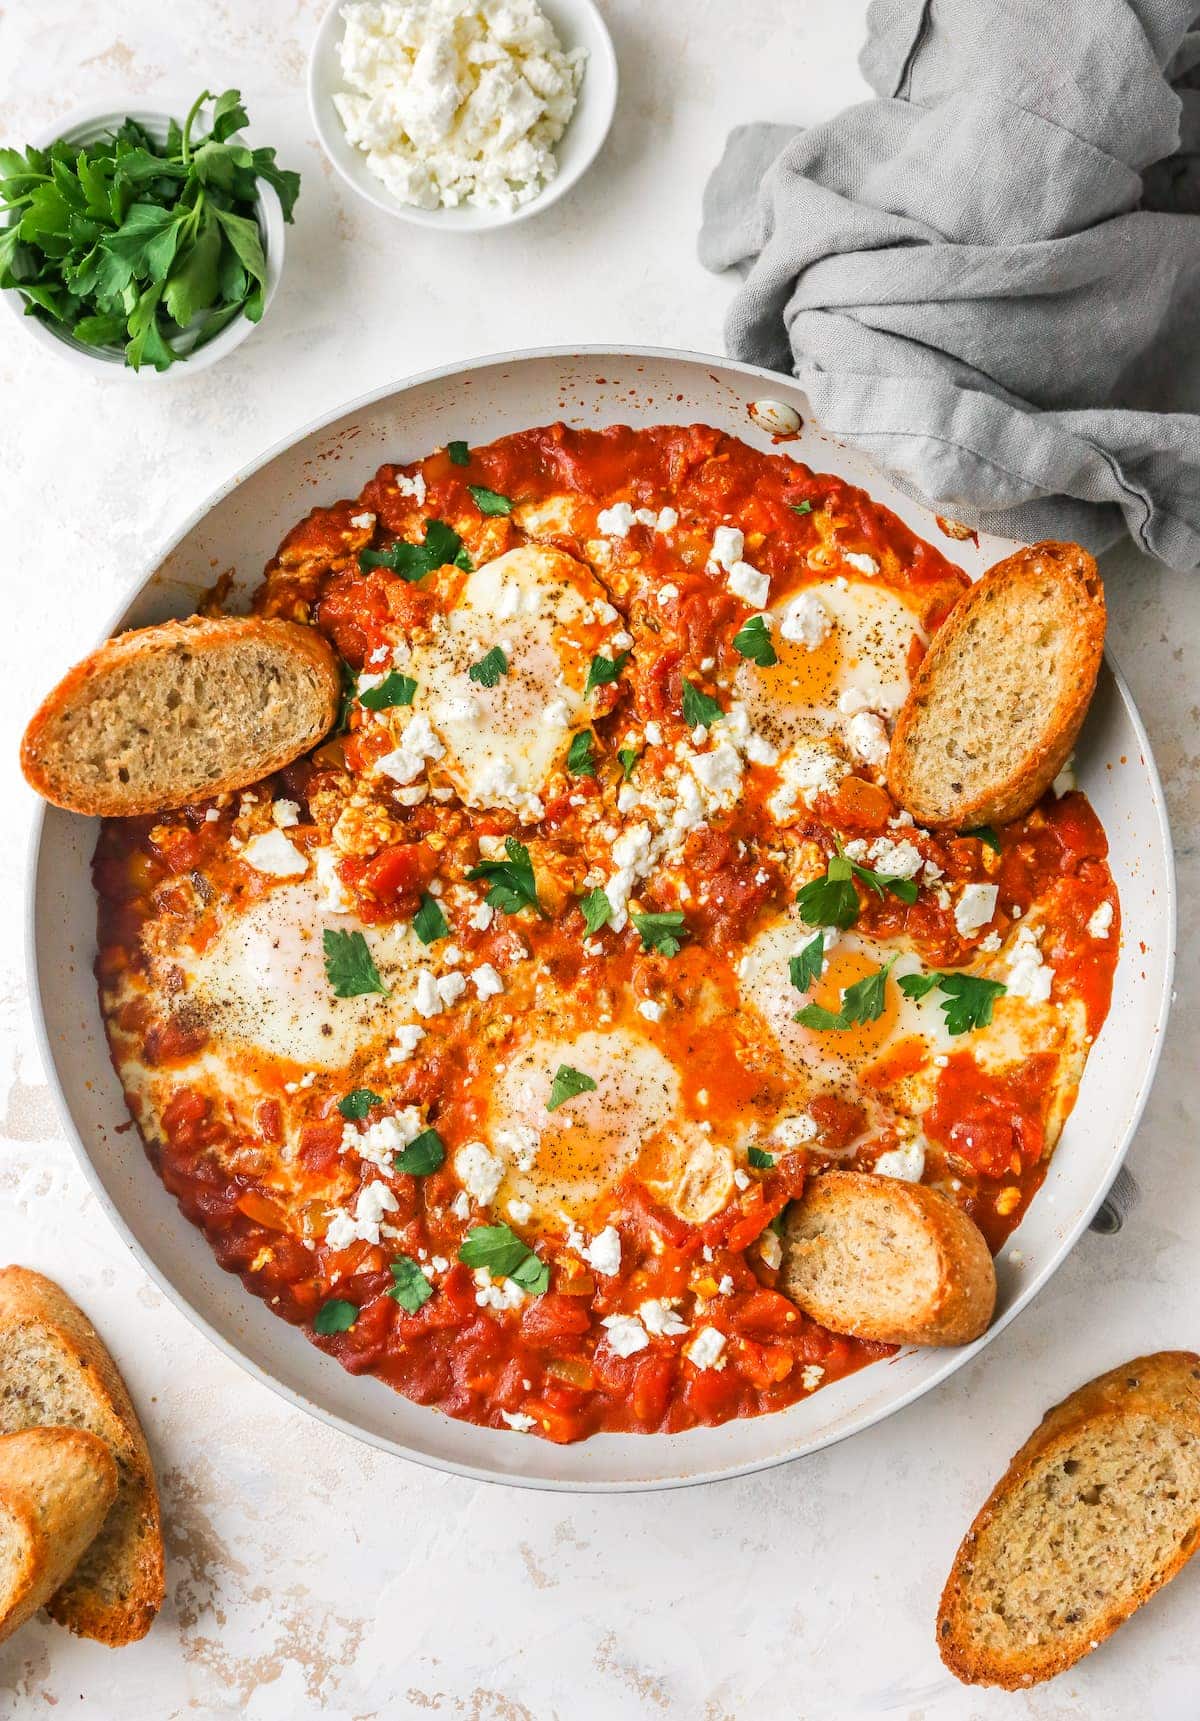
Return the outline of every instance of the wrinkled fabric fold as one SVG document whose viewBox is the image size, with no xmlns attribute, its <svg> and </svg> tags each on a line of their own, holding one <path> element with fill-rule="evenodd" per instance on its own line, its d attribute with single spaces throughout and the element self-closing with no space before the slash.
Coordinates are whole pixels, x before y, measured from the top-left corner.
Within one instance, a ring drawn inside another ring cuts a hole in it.
<svg viewBox="0 0 1200 1721">
<path fill-rule="evenodd" d="M 727 316 L 726 345 L 733 356 L 797 375 L 825 430 L 868 451 L 910 491 L 969 524 L 1016 538 L 1070 537 L 1099 549 L 1126 527 L 1141 547 L 1175 567 L 1200 566 L 1200 82 L 1195 0 L 875 0 L 860 64 L 877 96 L 812 129 L 757 124 L 734 131 L 706 190 L 699 256 L 711 270 L 737 269 L 743 278 Z"/>
</svg>

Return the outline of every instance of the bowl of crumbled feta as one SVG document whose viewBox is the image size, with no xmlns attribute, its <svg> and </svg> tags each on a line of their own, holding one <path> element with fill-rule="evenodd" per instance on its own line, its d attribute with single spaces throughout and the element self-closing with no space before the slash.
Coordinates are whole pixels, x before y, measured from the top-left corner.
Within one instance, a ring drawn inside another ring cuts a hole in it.
<svg viewBox="0 0 1200 1721">
<path fill-rule="evenodd" d="M 362 197 L 390 213 L 419 224 L 469 233 L 512 223 L 539 212 L 564 195 L 594 161 L 610 128 L 617 96 L 617 66 L 611 40 L 593 0 L 372 0 L 336 0 L 320 24 L 309 67 L 309 96 L 316 132 L 335 169 Z"/>
</svg>

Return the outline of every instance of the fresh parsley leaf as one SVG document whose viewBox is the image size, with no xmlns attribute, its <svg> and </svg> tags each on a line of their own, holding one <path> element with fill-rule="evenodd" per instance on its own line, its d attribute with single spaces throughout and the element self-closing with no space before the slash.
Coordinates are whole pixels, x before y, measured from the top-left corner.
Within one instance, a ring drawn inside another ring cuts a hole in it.
<svg viewBox="0 0 1200 1721">
<path fill-rule="evenodd" d="M 878 896 L 882 898 L 885 891 L 889 891 L 903 901 L 910 904 L 916 901 L 918 896 L 918 887 L 914 879 L 885 874 L 862 866 L 851 861 L 854 875 Z"/>
<path fill-rule="evenodd" d="M 788 959 L 791 983 L 799 992 L 806 992 L 821 975 L 824 959 L 824 936 L 822 932 L 818 932 L 799 954 Z"/>
<path fill-rule="evenodd" d="M 417 1135 L 394 1157 L 393 1164 L 397 1172 L 415 1176 L 427 1175 L 439 1169 L 445 1160 L 445 1146 L 437 1131 L 431 1128 Z"/>
<path fill-rule="evenodd" d="M 485 1268 L 493 1277 L 508 1278 L 533 1294 L 543 1294 L 549 1287 L 549 1267 L 505 1223 L 493 1226 L 474 1227 L 463 1240 L 458 1253 L 459 1261 L 471 1268 Z"/>
<path fill-rule="evenodd" d="M 997 853 L 1001 853 L 1001 845 L 1000 840 L 994 828 L 988 825 L 966 829 L 960 833 L 963 837 L 976 838 L 985 846 Z"/>
<path fill-rule="evenodd" d="M 618 750 L 617 756 L 622 768 L 624 781 L 630 781 L 639 756 L 638 751 L 634 748 L 624 748 Z"/>
<path fill-rule="evenodd" d="M 466 874 L 468 880 L 486 880 L 490 884 L 485 899 L 488 904 L 506 914 L 515 914 L 530 906 L 540 915 L 544 912 L 538 899 L 534 874 L 528 849 L 510 836 L 505 843 L 507 861 L 484 860 Z"/>
<path fill-rule="evenodd" d="M 762 667 L 774 666 L 779 660 L 771 640 L 765 617 L 759 615 L 752 617 L 743 624 L 735 635 L 733 641 L 734 648 L 745 658 Z"/>
<path fill-rule="evenodd" d="M 453 564 L 471 572 L 472 565 L 458 534 L 444 521 L 430 519 L 425 522 L 425 538 L 419 546 L 399 539 L 383 551 L 364 549 L 359 552 L 360 571 L 368 572 L 377 568 L 387 568 L 413 584 L 443 566 Z"/>
<path fill-rule="evenodd" d="M 447 443 L 447 453 L 452 464 L 459 467 L 467 467 L 470 462 L 470 450 L 467 442 L 463 440 L 453 440 Z"/>
<path fill-rule="evenodd" d="M 925 996 L 936 987 L 946 994 L 939 1004 L 945 1015 L 948 1033 L 954 1037 L 991 1024 L 995 1000 L 1006 993 L 1007 988 L 1003 983 L 960 971 L 945 971 L 921 975 L 917 974 L 902 976 L 898 983 L 906 996 L 917 999 Z"/>
<path fill-rule="evenodd" d="M 417 681 L 393 669 L 388 673 L 381 682 L 359 694 L 359 703 L 366 708 L 376 712 L 390 708 L 411 706 L 417 687 Z"/>
<path fill-rule="evenodd" d="M 327 977 L 337 998 L 346 998 L 374 993 L 386 996 L 389 992 L 382 981 L 363 934 L 358 931 L 347 932 L 326 928 L 323 934 L 324 965 Z"/>
<path fill-rule="evenodd" d="M 350 665 L 343 659 L 339 659 L 339 679 L 340 687 L 338 715 L 332 733 L 333 737 L 347 733 L 351 710 L 357 696 L 357 677 Z"/>
<path fill-rule="evenodd" d="M 569 773 L 578 776 L 596 776 L 596 766 L 593 750 L 593 737 L 590 731 L 585 730 L 577 733 L 573 737 L 567 754 L 566 767 Z"/>
<path fill-rule="evenodd" d="M 357 1321 L 359 1310 L 355 1303 L 342 1299 L 330 1299 L 323 1303 L 316 1313 L 313 1322 L 314 1333 L 324 1336 L 343 1333 L 351 1329 Z"/>
<path fill-rule="evenodd" d="M 568 1100 L 584 1092 L 597 1090 L 597 1083 L 592 1077 L 565 1064 L 560 1064 L 553 1078 L 550 1093 L 546 1107 L 547 1111 L 554 1111 Z"/>
<path fill-rule="evenodd" d="M 588 935 L 592 936 L 611 920 L 612 910 L 609 899 L 604 889 L 598 886 L 589 891 L 579 902 Z"/>
<path fill-rule="evenodd" d="M 802 516 L 812 512 L 812 503 L 808 499 L 798 504 L 788 504 L 792 511 Z"/>
<path fill-rule="evenodd" d="M 394 1299 L 406 1312 L 415 1313 L 432 1297 L 434 1288 L 422 1271 L 418 1262 L 408 1255 L 400 1254 L 389 1264 L 393 1282 L 386 1294 Z"/>
<path fill-rule="evenodd" d="M 749 1165 L 755 1169 L 768 1169 L 773 1168 L 776 1162 L 773 1155 L 755 1146 L 749 1146 L 747 1155 Z"/>
<path fill-rule="evenodd" d="M 368 1088 L 362 1087 L 350 1091 L 338 1103 L 338 1110 L 346 1120 L 363 1120 L 372 1106 L 383 1103 L 381 1097 Z"/>
<path fill-rule="evenodd" d="M 682 705 L 685 722 L 690 729 L 699 725 L 707 728 L 715 721 L 725 715 L 717 700 L 704 693 L 690 681 L 684 679 L 683 686 Z"/>
<path fill-rule="evenodd" d="M 613 683 L 617 680 L 631 653 L 627 650 L 619 653 L 613 658 L 598 654 L 592 657 L 585 685 L 585 696 L 596 687 Z"/>
<path fill-rule="evenodd" d="M 469 679 L 479 685 L 489 688 L 495 687 L 501 677 L 507 673 L 509 666 L 509 661 L 503 649 L 498 645 L 489 650 L 482 658 L 471 666 L 468 671 Z"/>
<path fill-rule="evenodd" d="M 859 903 L 854 884 L 853 864 L 842 855 L 835 855 L 829 860 L 825 874 L 809 882 L 798 891 L 796 900 L 802 918 L 809 926 L 836 927 L 845 931 L 858 921 Z"/>
<path fill-rule="evenodd" d="M 784 1206 L 769 1222 L 767 1229 L 771 1230 L 778 1236 L 783 1237 L 786 1224 L 787 1214 L 792 1204 L 789 1200 Z"/>
<path fill-rule="evenodd" d="M 861 1024 L 876 1020 L 883 1014 L 886 998 L 886 980 L 895 958 L 842 991 L 840 1011 L 834 1012 L 813 1003 L 796 1013 L 794 1020 L 805 1026 L 819 1030 L 845 1030 L 856 1024 Z"/>
<path fill-rule="evenodd" d="M 485 486 L 467 485 L 468 490 L 480 511 L 484 516 L 506 516 L 512 513 L 513 503 L 511 499 Z"/>
<path fill-rule="evenodd" d="M 427 946 L 438 939 L 448 936 L 449 927 L 441 907 L 436 898 L 427 891 L 422 894 L 419 907 L 413 919 L 413 929 L 420 941 Z"/>
<path fill-rule="evenodd" d="M 685 916 L 681 910 L 655 913 L 634 914 L 630 917 L 640 936 L 643 950 L 657 953 L 669 958 L 677 954 L 681 946 L 681 938 L 686 936 Z"/>
</svg>

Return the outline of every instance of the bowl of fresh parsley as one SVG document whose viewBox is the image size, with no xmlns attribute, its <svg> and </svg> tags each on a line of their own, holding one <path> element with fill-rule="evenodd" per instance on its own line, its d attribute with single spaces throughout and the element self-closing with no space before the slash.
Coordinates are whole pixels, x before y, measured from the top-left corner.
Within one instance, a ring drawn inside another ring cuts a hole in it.
<svg viewBox="0 0 1200 1721">
<path fill-rule="evenodd" d="M 239 134 L 249 120 L 237 89 L 214 96 L 204 90 L 182 120 L 165 114 L 104 112 L 81 116 L 24 150 L 0 150 L 0 293 L 32 335 L 68 357 L 106 371 L 173 375 L 216 362 L 251 333 L 271 301 L 282 271 L 285 223 L 291 222 L 300 186 L 299 175 L 278 167 L 273 148 L 251 148 Z"/>
</svg>

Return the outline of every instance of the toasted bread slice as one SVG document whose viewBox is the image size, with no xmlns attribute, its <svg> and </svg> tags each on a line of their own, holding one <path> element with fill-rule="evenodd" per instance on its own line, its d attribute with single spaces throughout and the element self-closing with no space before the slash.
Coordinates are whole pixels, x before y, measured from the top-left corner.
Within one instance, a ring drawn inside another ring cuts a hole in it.
<svg viewBox="0 0 1200 1721">
<path fill-rule="evenodd" d="M 340 699 L 340 674 L 334 651 L 316 630 L 276 618 L 193 618 L 130 632 L 106 643 L 70 671 L 42 704 L 26 730 L 21 749 L 21 766 L 30 785 L 52 803 L 85 814 L 124 816 L 157 812 L 248 785 L 283 767 L 317 744 L 334 723 Z"/>
<path fill-rule="evenodd" d="M 52 1617 L 79 1634 L 115 1646 L 146 1635 L 164 1595 L 163 1549 L 158 1496 L 148 1448 L 125 1385 L 90 1321 L 55 1283 L 28 1269 L 12 1265 L 0 1271 L 0 1434 L 49 1424 L 85 1428 L 105 1441 L 116 1463 L 118 1483 L 115 1501 L 99 1532 L 72 1575 L 47 1604 Z"/>
<path fill-rule="evenodd" d="M 1200 1543 L 1200 1356 L 1187 1352 L 1164 1352 L 1136 1359 L 1081 1387 L 1048 1413 L 1011 1462 L 963 1539 L 941 1598 L 936 1630 L 943 1662 L 964 1682 L 1019 1689 L 1061 1673 L 1098 1645 L 1182 1568 Z"/>
<path fill-rule="evenodd" d="M 1001 825 L 1026 813 L 1052 783 L 1071 753 L 1091 700 L 1102 657 L 1106 614 L 1102 586 L 1094 558 L 1073 544 L 1045 543 L 1020 551 L 993 567 L 955 604 L 918 669 L 893 731 L 887 773 L 891 795 L 922 825 L 960 830 L 986 824 Z"/>
<path fill-rule="evenodd" d="M 779 1289 L 831 1331 L 887 1343 L 945 1346 L 968 1343 L 985 1331 L 993 1313 L 996 1291 L 994 1268 L 986 1242 L 973 1221 L 946 1196 L 923 1185 L 852 1171 L 831 1171 L 813 1179 L 789 1209 L 782 1238 L 783 1256 Z"/>
<path fill-rule="evenodd" d="M 103 1524 L 117 1493 L 117 1468 L 106 1443 L 97 1436 L 77 1428 L 51 1427 L 0 1436 L 0 1642 L 10 1635 L 52 1597 L 67 1579 Z"/>
</svg>

